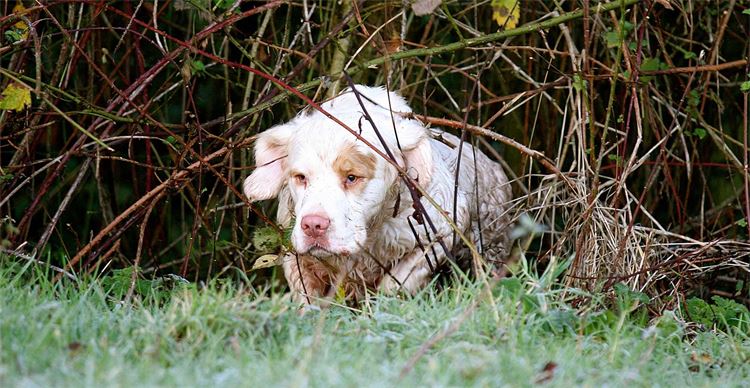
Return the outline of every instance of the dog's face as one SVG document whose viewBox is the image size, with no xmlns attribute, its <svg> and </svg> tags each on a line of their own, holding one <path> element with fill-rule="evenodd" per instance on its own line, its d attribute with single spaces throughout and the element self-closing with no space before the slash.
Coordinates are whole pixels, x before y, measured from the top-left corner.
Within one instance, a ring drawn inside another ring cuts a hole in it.
<svg viewBox="0 0 750 388">
<path fill-rule="evenodd" d="M 391 216 L 400 182 L 397 169 L 347 130 L 318 112 L 298 116 L 289 123 L 274 127 L 262 133 L 257 140 L 255 148 L 256 170 L 245 180 L 244 191 L 251 201 L 274 198 L 283 190 L 288 190 L 290 199 L 289 207 L 295 219 L 291 239 L 298 253 L 322 257 L 357 254 L 366 247 L 369 233 L 384 217 Z M 431 150 L 425 127 L 416 121 L 395 117 L 393 122 L 389 110 L 367 102 L 366 107 L 394 157 L 397 164 L 419 179 L 420 185 L 427 185 L 431 171 Z M 324 109 L 344 122 L 372 144 L 383 150 L 374 130 L 362 117 L 361 108 L 350 92 L 322 105 Z M 381 89 L 368 88 L 364 91 L 380 93 L 367 95 L 380 104 L 385 94 Z M 391 99 L 402 104 L 406 106 L 401 98 L 392 93 Z M 394 133 L 395 120 L 398 143 Z"/>
</svg>

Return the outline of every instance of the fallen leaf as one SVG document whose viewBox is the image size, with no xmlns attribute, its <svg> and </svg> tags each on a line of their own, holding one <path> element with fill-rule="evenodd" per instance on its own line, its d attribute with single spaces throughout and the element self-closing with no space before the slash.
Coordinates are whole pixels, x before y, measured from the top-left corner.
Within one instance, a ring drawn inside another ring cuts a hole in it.
<svg viewBox="0 0 750 388">
<path fill-rule="evenodd" d="M 515 28 L 518 24 L 520 17 L 520 0 L 492 0 L 491 4 L 493 11 L 492 17 L 498 24 L 500 26 L 507 30 Z"/>
<path fill-rule="evenodd" d="M 699 354 L 695 352 L 691 352 L 691 361 L 698 363 L 705 364 L 711 364 L 713 361 L 712 357 L 708 354 L 707 353 L 703 353 Z"/>
<path fill-rule="evenodd" d="M 75 341 L 70 343 L 67 346 L 68 350 L 72 353 L 75 354 L 79 353 L 82 350 L 83 346 L 81 343 Z"/>
<path fill-rule="evenodd" d="M 554 377 L 554 373 L 558 365 L 558 364 L 552 361 L 548 361 L 544 366 L 540 372 L 535 380 L 535 384 L 540 384 L 545 383 L 549 381 Z"/>
<path fill-rule="evenodd" d="M 11 82 L 5 89 L 0 97 L 0 109 L 9 110 L 21 111 L 31 104 L 30 90 L 20 85 Z"/>
</svg>

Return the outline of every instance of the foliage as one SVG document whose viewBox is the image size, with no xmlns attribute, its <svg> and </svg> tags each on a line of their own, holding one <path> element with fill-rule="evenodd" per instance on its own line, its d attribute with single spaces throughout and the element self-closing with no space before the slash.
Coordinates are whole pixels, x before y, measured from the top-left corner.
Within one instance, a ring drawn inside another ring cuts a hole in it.
<svg viewBox="0 0 750 388">
<path fill-rule="evenodd" d="M 686 311 L 689 318 L 694 321 L 708 327 L 718 327 L 725 331 L 734 328 L 747 332 L 750 328 L 750 312 L 747 307 L 736 302 L 716 295 L 711 298 L 712 303 L 709 303 L 700 298 L 692 297 L 686 301 Z"/>
</svg>

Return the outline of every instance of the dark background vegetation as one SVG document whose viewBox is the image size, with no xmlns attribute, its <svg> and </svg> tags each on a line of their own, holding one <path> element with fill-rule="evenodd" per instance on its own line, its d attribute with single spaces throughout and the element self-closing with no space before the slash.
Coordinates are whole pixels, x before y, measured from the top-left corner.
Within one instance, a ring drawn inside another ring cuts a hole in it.
<svg viewBox="0 0 750 388">
<path fill-rule="evenodd" d="M 591 0 L 519 1 L 521 26 L 582 10 L 583 15 L 551 27 L 536 27 L 476 44 L 471 40 L 500 31 L 490 1 L 445 1 L 430 15 L 417 16 L 401 1 L 253 1 L 165 0 L 157 2 L 72 0 L 23 2 L 25 13 L 13 13 L 14 1 L 0 3 L 0 87 L 16 84 L 31 90 L 31 106 L 22 111 L 0 111 L 0 245 L 21 260 L 40 260 L 79 274 L 136 266 L 144 277 L 173 272 L 191 279 L 249 275 L 253 260 L 268 250 L 252 234 L 269 223 L 258 214 L 273 216 L 273 203 L 256 204 L 252 212 L 239 194 L 240 181 L 252 170 L 252 135 L 291 117 L 307 104 L 286 88 L 285 84 L 320 102 L 337 86 L 343 60 L 356 83 L 388 86 L 404 95 L 417 113 L 486 128 L 543 154 L 532 157 L 512 144 L 485 136 L 471 138 L 483 149 L 502 155 L 514 180 L 516 215 L 550 227 L 519 240 L 521 251 L 539 263 L 570 259 L 569 282 L 593 288 L 624 282 L 658 296 L 680 291 L 717 294 L 747 301 L 748 236 L 747 105 L 750 3 L 746 1 L 629 1 L 600 13 L 597 7 L 620 2 Z M 466 43 L 437 54 L 429 50 L 457 43 Z"/>
</svg>

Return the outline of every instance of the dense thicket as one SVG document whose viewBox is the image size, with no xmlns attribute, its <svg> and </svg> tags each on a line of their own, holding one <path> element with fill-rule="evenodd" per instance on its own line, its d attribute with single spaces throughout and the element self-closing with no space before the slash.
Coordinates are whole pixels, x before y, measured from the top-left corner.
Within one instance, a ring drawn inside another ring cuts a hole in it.
<svg viewBox="0 0 750 388">
<path fill-rule="evenodd" d="M 472 142 L 503 157 L 515 180 L 516 214 L 527 233 L 518 242 L 523 252 L 540 263 L 571 259 L 567 282 L 595 288 L 621 282 L 660 294 L 703 283 L 713 292 L 746 299 L 748 259 L 748 189 L 747 148 L 750 4 L 745 1 L 611 0 L 518 1 L 521 28 L 500 32 L 490 1 L 445 1 L 429 15 L 416 16 L 407 1 L 211 1 L 107 2 L 75 0 L 32 3 L 4 2 L 1 6 L 0 87 L 30 90 L 30 107 L 0 111 L 0 239 L 4 250 L 14 250 L 17 257 L 45 261 L 80 272 L 135 265 L 147 276 L 162 272 L 180 273 L 193 279 L 246 271 L 263 249 L 264 238 L 253 232 L 270 222 L 259 215 L 273 215 L 273 203 L 262 203 L 249 213 L 237 187 L 252 168 L 252 135 L 288 118 L 307 104 L 288 90 L 291 86 L 318 102 L 342 87 L 339 74 L 345 69 L 356 82 L 387 86 L 403 94 L 419 114 L 452 120 L 458 133 L 465 123 L 503 136 L 471 131 Z"/>
</svg>

